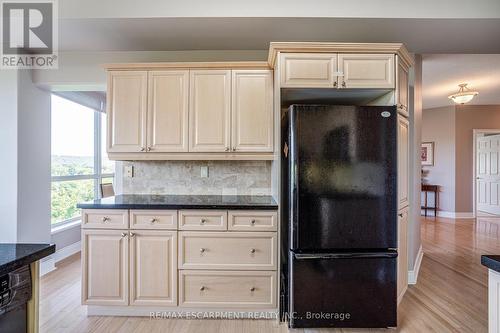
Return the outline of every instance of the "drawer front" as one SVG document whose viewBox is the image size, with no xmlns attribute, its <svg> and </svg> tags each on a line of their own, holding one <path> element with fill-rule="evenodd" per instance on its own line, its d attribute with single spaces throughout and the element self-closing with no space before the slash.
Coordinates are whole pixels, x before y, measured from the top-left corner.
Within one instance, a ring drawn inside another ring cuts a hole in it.
<svg viewBox="0 0 500 333">
<path fill-rule="evenodd" d="M 257 233 L 248 232 L 181 232 L 179 235 L 179 269 L 218 269 L 241 270 L 276 270 L 276 262 L 277 238 L 276 233 L 261 232 Z"/>
<path fill-rule="evenodd" d="M 277 212 L 269 211 L 229 211 L 228 216 L 228 229 L 236 231 L 277 231 Z"/>
<path fill-rule="evenodd" d="M 180 211 L 179 212 L 179 230 L 227 230 L 227 211 L 203 210 L 205 211 L 189 210 Z"/>
<path fill-rule="evenodd" d="M 185 307 L 212 307 L 271 308 L 276 308 L 276 272 L 269 272 L 215 271 L 179 271 L 179 278 L 180 283 L 179 294 L 179 305 Z"/>
<path fill-rule="evenodd" d="M 177 230 L 177 211 L 173 210 L 130 210 L 130 229 L 154 229 L 173 230 Z"/>
<path fill-rule="evenodd" d="M 281 62 L 282 66 L 281 73 L 281 87 L 284 88 L 290 87 L 333 88 L 336 77 L 333 73 L 337 71 L 337 58 L 336 54 L 311 54 L 289 53 L 281 54 Z"/>
<path fill-rule="evenodd" d="M 129 216 L 127 210 L 116 210 L 88 209 L 82 211 L 82 228 L 103 229 L 128 229 L 129 225 Z"/>
</svg>

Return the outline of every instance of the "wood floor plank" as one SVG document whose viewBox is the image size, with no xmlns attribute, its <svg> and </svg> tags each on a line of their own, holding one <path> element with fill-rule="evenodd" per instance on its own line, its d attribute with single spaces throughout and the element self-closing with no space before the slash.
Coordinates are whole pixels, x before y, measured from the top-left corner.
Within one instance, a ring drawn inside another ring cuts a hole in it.
<svg viewBox="0 0 500 333">
<path fill-rule="evenodd" d="M 398 310 L 398 328 L 390 331 L 409 333 L 434 332 L 438 333 L 453 332 L 476 333 L 487 332 L 487 269 L 480 265 L 480 254 L 500 254 L 500 220 L 482 216 L 477 223 L 474 219 L 456 219 L 432 218 L 422 219 L 421 232 L 424 254 L 417 285 L 409 286 Z M 157 333 L 171 332 L 180 333 L 231 333 L 235 332 L 252 333 L 281 333 L 288 332 L 286 325 L 280 324 L 273 320 L 164 319 L 151 319 L 147 317 L 87 317 L 85 308 L 80 301 L 81 268 L 80 257 L 76 255 L 57 265 L 57 269 L 43 277 L 41 283 L 40 324 L 40 332 L 52 333 L 56 332 L 101 333 L 115 332 L 124 333 L 134 332 Z M 291 331 L 299 333 L 346 332 L 352 333 L 365 332 L 388 332 L 387 330 L 367 329 L 297 329 Z"/>
</svg>

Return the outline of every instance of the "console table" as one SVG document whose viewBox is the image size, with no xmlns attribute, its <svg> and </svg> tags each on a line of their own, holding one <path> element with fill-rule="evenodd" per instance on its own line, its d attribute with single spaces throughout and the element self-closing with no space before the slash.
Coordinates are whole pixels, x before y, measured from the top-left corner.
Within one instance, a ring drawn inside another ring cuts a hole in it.
<svg viewBox="0 0 500 333">
<path fill-rule="evenodd" d="M 434 211 L 434 216 L 437 216 L 439 192 L 439 185 L 422 184 L 421 187 L 421 191 L 425 193 L 425 198 L 424 205 L 420 208 L 424 210 L 424 213 L 425 217 L 427 217 L 427 211 L 429 210 Z M 434 193 L 434 204 L 433 206 L 429 206 L 428 199 L 428 192 L 430 192 Z"/>
</svg>

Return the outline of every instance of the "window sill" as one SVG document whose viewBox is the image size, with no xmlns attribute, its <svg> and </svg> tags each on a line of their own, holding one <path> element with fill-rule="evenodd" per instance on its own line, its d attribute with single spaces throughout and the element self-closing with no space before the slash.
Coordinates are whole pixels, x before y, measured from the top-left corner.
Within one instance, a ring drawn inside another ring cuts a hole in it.
<svg viewBox="0 0 500 333">
<path fill-rule="evenodd" d="M 52 235 L 71 229 L 81 225 L 81 220 L 77 220 L 57 226 L 51 228 L 51 235 Z"/>
</svg>

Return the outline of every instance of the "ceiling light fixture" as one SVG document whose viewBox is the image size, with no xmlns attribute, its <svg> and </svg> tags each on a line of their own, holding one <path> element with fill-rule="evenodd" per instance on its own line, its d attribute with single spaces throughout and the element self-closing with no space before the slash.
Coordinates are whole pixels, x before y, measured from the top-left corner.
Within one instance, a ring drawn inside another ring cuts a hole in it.
<svg viewBox="0 0 500 333">
<path fill-rule="evenodd" d="M 471 90 L 467 88 L 467 83 L 466 83 L 459 84 L 459 88 L 460 87 L 458 92 L 447 97 L 452 100 L 457 104 L 464 104 L 469 102 L 479 93 L 476 91 L 471 91 Z"/>
</svg>

